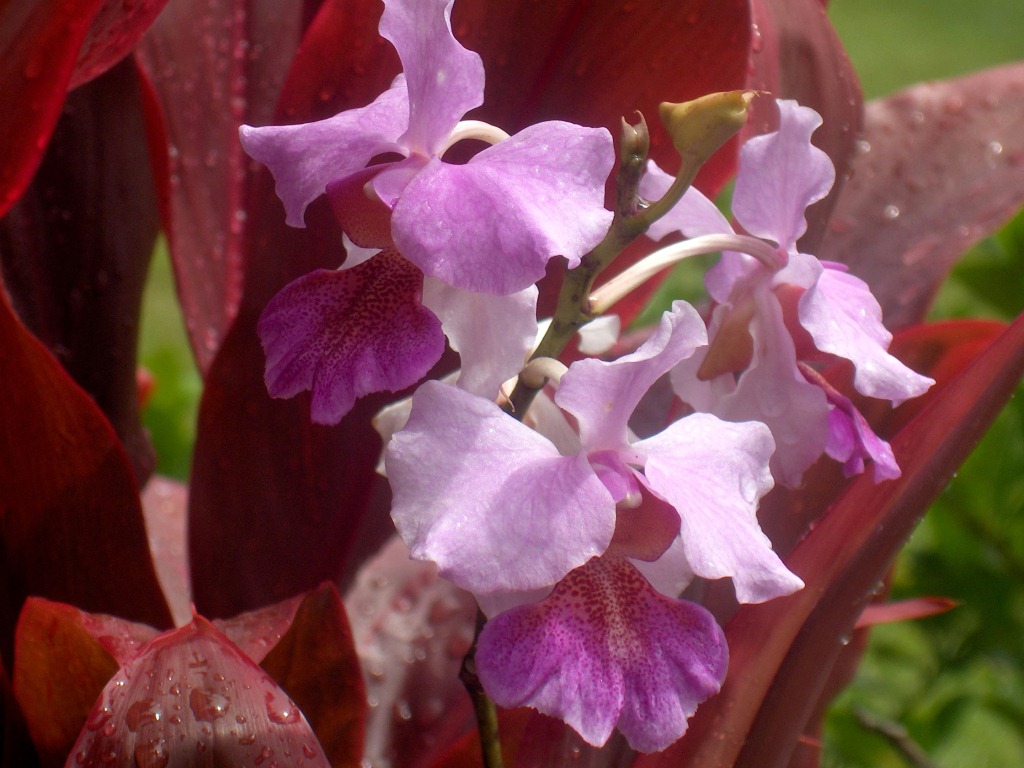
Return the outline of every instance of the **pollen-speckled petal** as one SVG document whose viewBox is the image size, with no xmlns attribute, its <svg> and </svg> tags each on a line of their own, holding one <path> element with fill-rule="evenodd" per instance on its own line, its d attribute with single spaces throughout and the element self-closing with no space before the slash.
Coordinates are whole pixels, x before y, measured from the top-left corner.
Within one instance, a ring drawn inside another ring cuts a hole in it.
<svg viewBox="0 0 1024 768">
<path fill-rule="evenodd" d="M 268 390 L 273 397 L 290 397 L 304 390 L 312 390 L 312 419 L 319 423 L 337 423 L 351 408 L 356 399 L 372 392 L 401 390 L 422 378 L 440 357 L 445 346 L 439 320 L 420 303 L 423 275 L 394 251 L 386 251 L 348 270 L 319 270 L 290 283 L 268 303 L 257 328 L 267 354 L 266 379 Z"/>
<path fill-rule="evenodd" d="M 618 557 L 598 558 L 568 575 L 544 601 L 519 607 L 490 619 L 480 635 L 475 662 L 485 691 L 503 707 L 529 706 L 564 720 L 592 745 L 602 746 L 617 726 L 633 748 L 646 753 L 661 750 L 682 736 L 697 705 L 718 691 L 729 661 L 724 635 L 709 612 L 694 603 L 668 598 L 656 592 L 630 563 Z"/>
</svg>

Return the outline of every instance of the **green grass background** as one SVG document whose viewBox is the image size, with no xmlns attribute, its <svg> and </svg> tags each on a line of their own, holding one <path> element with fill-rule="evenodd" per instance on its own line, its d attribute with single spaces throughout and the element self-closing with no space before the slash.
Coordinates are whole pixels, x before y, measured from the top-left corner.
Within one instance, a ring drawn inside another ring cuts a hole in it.
<svg viewBox="0 0 1024 768">
<path fill-rule="evenodd" d="M 1014 768 L 1024 765 L 1024 398 L 1016 397 L 919 528 L 901 558 L 894 577 L 893 596 L 940 595 L 956 598 L 962 605 L 944 616 L 876 628 L 857 679 L 833 706 L 826 731 L 824 766 L 857 768 L 963 768 Z M 833 0 L 829 12 L 862 80 L 867 98 L 880 96 L 922 80 L 948 77 L 1024 57 L 1024 0 Z M 159 472 L 184 479 L 188 473 L 201 383 L 187 346 L 163 244 L 158 248 L 145 298 L 140 359 L 156 376 L 157 386 L 144 414 L 159 454 Z M 1009 319 L 1024 310 L 1024 218 L 1020 218 L 968 254 L 937 300 L 933 317 L 982 316 Z M 699 276 L 682 274 L 674 289 L 686 295 L 699 289 Z"/>
</svg>

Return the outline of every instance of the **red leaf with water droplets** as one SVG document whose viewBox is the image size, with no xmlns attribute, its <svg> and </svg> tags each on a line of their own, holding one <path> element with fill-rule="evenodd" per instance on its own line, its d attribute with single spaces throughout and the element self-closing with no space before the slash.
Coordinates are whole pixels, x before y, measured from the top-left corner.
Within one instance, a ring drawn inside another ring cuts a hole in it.
<svg viewBox="0 0 1024 768">
<path fill-rule="evenodd" d="M 700 707 L 685 738 L 664 753 L 637 761 L 637 768 L 664 766 L 756 766 L 763 768 L 785 765 L 827 678 L 846 635 L 913 528 L 1017 386 L 1024 371 L 1024 315 L 1013 323 L 953 381 L 933 394 L 918 416 L 894 437 L 891 445 L 903 471 L 901 478 L 876 485 L 869 474 L 858 476 L 786 559 L 787 565 L 807 583 L 805 589 L 791 596 L 741 608 L 726 628 L 731 654 L 730 673 L 720 694 Z"/>
<path fill-rule="evenodd" d="M 311 768 L 329 768 L 329 764 L 305 718 L 287 694 L 224 635 L 199 616 L 186 626 L 163 633 L 150 642 L 108 682 L 93 707 L 67 759 L 67 766 L 110 766 L 114 768 L 184 768 L 191 765 L 235 767 L 240 765 L 281 764 Z"/>
<path fill-rule="evenodd" d="M 191 604 L 192 600 L 186 548 L 187 502 L 188 491 L 187 486 L 169 478 L 154 475 L 142 490 L 141 499 L 150 549 L 159 582 L 170 608 L 176 626 L 180 626 L 188 622 L 192 616 Z"/>
<path fill-rule="evenodd" d="M 883 309 L 886 325 L 895 329 L 921 320 L 938 288 L 953 265 L 971 245 L 996 230 L 1024 204 L 1024 78 L 1024 64 L 1014 64 L 951 80 L 916 86 L 868 104 L 863 142 L 853 166 L 854 174 L 840 198 L 818 257 L 849 264 L 852 272 L 869 282 Z"/>
<path fill-rule="evenodd" d="M 362 760 L 367 703 L 360 666 L 344 607 L 334 586 L 327 584 L 304 596 L 287 631 L 261 664 L 289 694 L 302 710 L 319 739 L 325 754 L 334 768 L 358 768 Z"/>
<path fill-rule="evenodd" d="M 367 695 L 375 704 L 368 715 L 366 735 L 366 758 L 372 762 L 412 768 L 429 768 L 458 738 L 475 729 L 471 703 L 459 678 L 459 668 L 473 638 L 477 608 L 472 596 L 439 577 L 434 564 L 411 560 L 404 544 L 395 536 L 376 557 L 365 564 L 344 598 L 367 681 Z"/>
<path fill-rule="evenodd" d="M 218 619 L 211 622 L 255 663 L 261 663 L 269 652 L 273 649 L 290 627 L 298 609 L 305 596 L 300 595 L 284 601 L 250 611 L 225 620 Z"/>
<path fill-rule="evenodd" d="M 751 47 L 751 74 L 746 87 L 767 92 L 776 98 L 795 99 L 801 104 L 815 109 L 823 118 L 823 124 L 813 135 L 812 142 L 828 154 L 836 169 L 836 181 L 830 194 L 807 210 L 808 231 L 801 240 L 801 248 L 813 254 L 825 233 L 825 227 L 846 178 L 863 121 L 862 93 L 854 70 L 820 2 L 816 0 L 752 0 L 753 28 Z M 776 128 L 777 120 L 774 109 L 765 98 L 754 101 L 753 111 L 744 135 L 758 134 Z"/>
<path fill-rule="evenodd" d="M 143 483 L 156 461 L 140 421 L 136 377 L 136 355 L 141 297 L 151 254 L 159 226 L 148 153 L 140 109 L 140 92 L 133 62 L 127 61 L 70 94 L 43 160 L 28 190 L 0 223 L 0 245 L 5 279 L 13 302 L 24 322 L 56 355 L 66 370 L 94 399 L 115 428 L 134 464 L 137 479 Z"/>
<path fill-rule="evenodd" d="M 33 3 L 6 2 L 0 8 L 0 91 L 4 96 L 3 108 L 0 112 L 0 134 L 5 138 L 0 144 L 0 215 L 5 214 L 27 186 L 42 156 L 51 132 L 58 118 L 82 43 L 96 14 L 103 4 L 103 0 L 85 0 L 69 3 L 52 0 L 41 0 Z"/>
<path fill-rule="evenodd" d="M 267 244 L 247 237 L 248 223 L 258 214 L 259 204 L 249 201 L 252 165 L 237 140 L 240 123 L 264 124 L 270 121 L 285 73 L 300 36 L 304 8 L 300 0 L 183 0 L 169 4 L 141 43 L 137 54 L 152 82 L 163 110 L 168 145 L 162 147 L 167 176 L 158 180 L 166 206 L 164 216 L 179 293 L 192 346 L 201 371 L 206 372 L 236 312 L 241 296 L 244 266 L 251 252 L 255 258 L 276 258 L 265 250 Z"/>
<path fill-rule="evenodd" d="M 127 659 L 144 643 L 156 635 L 156 630 L 105 616 L 87 614 L 71 606 L 36 598 L 28 598 L 22 611 L 17 628 L 14 691 L 19 702 L 43 767 L 63 765 L 100 691 L 117 670 L 121 659 Z"/>
<path fill-rule="evenodd" d="M 0 367 L 4 372 L 4 397 L 0 399 L 0 454 L 6 458 L 0 466 L 0 518 L 4 528 L 5 576 L 0 585 L 4 610 L 0 617 L 0 647 L 9 661 L 15 616 L 27 594 L 46 596 L 97 611 L 112 613 L 166 627 L 171 622 L 150 559 L 137 490 L 131 468 L 117 437 L 90 397 L 69 378 L 53 357 L 18 321 L 0 290 Z"/>
</svg>

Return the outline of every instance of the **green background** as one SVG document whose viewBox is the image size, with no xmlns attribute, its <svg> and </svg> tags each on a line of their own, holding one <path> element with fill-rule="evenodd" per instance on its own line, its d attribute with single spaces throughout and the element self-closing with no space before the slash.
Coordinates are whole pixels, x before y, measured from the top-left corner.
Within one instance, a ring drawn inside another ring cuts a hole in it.
<svg viewBox="0 0 1024 768">
<path fill-rule="evenodd" d="M 926 518 L 901 557 L 894 579 L 893 596 L 941 595 L 957 599 L 961 605 L 946 615 L 876 628 L 858 677 L 832 708 L 825 739 L 824 765 L 872 768 L 940 766 L 944 768 L 1024 767 L 1024 398 L 1016 397 Z M 1024 57 L 1024 0 L 833 0 L 830 14 L 860 76 L 867 98 L 884 95 L 921 80 L 943 78 Z M 160 244 L 146 294 L 140 354 L 142 363 L 156 376 L 157 387 L 144 413 L 158 451 L 160 473 L 187 478 L 201 383 L 187 348 L 164 246 Z M 1010 319 L 1024 309 L 1024 219 L 1018 218 L 997 236 L 982 243 L 968 254 L 938 298 L 933 317 L 980 316 Z M 676 288 L 686 294 L 695 288 L 693 276 L 682 275 Z"/>
</svg>

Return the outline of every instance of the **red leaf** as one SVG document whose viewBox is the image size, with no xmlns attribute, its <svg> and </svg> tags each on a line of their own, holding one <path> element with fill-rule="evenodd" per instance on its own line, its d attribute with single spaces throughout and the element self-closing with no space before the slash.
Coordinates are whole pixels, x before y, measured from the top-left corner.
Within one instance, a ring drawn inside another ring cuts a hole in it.
<svg viewBox="0 0 1024 768">
<path fill-rule="evenodd" d="M 862 93 L 854 70 L 820 2 L 816 0 L 752 0 L 754 31 L 751 46 L 751 74 L 746 87 L 767 92 L 777 98 L 793 99 L 816 110 L 823 118 L 823 124 L 812 136 L 813 143 L 829 155 L 836 169 L 836 181 L 828 197 L 812 206 L 807 213 L 808 231 L 801 240 L 801 248 L 813 254 L 825 233 L 825 225 L 836 203 L 846 177 L 863 120 Z M 744 135 L 764 133 L 777 127 L 777 114 L 768 99 L 759 99 L 754 102 L 752 115 Z"/>
<path fill-rule="evenodd" d="M 14 697 L 10 682 L 2 662 L 0 660 L 0 768 L 36 768 L 39 764 L 35 748 L 32 744 L 21 712 Z"/>
<path fill-rule="evenodd" d="M 148 154 L 140 111 L 138 82 L 132 61 L 125 62 L 69 95 L 66 106 L 30 188 L 0 223 L 4 273 L 13 301 L 25 323 L 51 349 L 71 376 L 92 396 L 114 426 L 131 458 L 141 484 L 154 466 L 153 451 L 140 423 L 136 378 L 136 354 L 141 296 L 154 242 L 159 226 Z"/>
<path fill-rule="evenodd" d="M 153 83 L 163 111 L 169 145 L 163 147 L 168 177 L 159 180 L 169 208 L 164 214 L 179 293 L 192 346 L 201 370 L 206 373 L 236 313 L 241 296 L 244 266 L 251 247 L 246 231 L 259 206 L 248 205 L 251 165 L 237 140 L 240 123 L 266 124 L 270 119 L 287 67 L 298 43 L 303 9 L 300 0 L 183 0 L 169 4 L 140 45 L 138 56 Z M 266 258 L 261 246 L 256 246 L 261 258 Z"/>
<path fill-rule="evenodd" d="M 131 468 L 115 434 L 90 397 L 73 382 L 41 344 L 19 324 L 0 289 L 0 368 L 4 373 L 4 396 L 0 400 L 0 455 L 6 457 L 0 467 L 0 509 L 5 551 L 5 577 L 0 584 L 3 607 L 0 642 L 5 659 L 9 659 L 16 613 L 27 595 L 33 594 L 69 602 L 94 611 L 116 613 L 162 627 L 171 622 L 150 559 L 138 495 Z"/>
<path fill-rule="evenodd" d="M 366 709 L 366 697 L 359 662 L 344 607 L 333 585 L 324 585 L 304 597 L 287 631 L 262 662 L 263 668 L 272 675 L 297 703 L 315 732 L 333 768 L 357 768 L 362 764 Z"/>
<path fill-rule="evenodd" d="M 192 599 L 186 548 L 187 504 L 188 489 L 184 484 L 162 476 L 153 476 L 142 490 L 141 499 L 150 549 L 161 588 L 167 600 L 176 626 L 185 625 L 192 617 Z"/>
<path fill-rule="evenodd" d="M 230 619 L 213 621 L 214 626 L 226 636 L 256 663 L 261 663 L 289 629 L 302 602 L 306 595 L 300 595 L 290 599 L 240 614 Z"/>
<path fill-rule="evenodd" d="M 895 602 L 871 604 L 865 607 L 854 625 L 855 630 L 882 624 L 912 620 L 948 612 L 959 605 L 958 601 L 942 597 L 920 597 Z"/>
<path fill-rule="evenodd" d="M 232 768 L 270 761 L 297 767 L 326 768 L 330 766 L 305 718 L 281 688 L 210 623 L 197 616 L 190 625 L 163 633 L 150 642 L 109 681 L 93 707 L 68 758 L 68 765 L 125 767 L 164 766 L 208 765 Z"/>
<path fill-rule="evenodd" d="M 540 120 L 559 119 L 608 128 L 617 138 L 621 118 L 631 119 L 637 109 L 645 115 L 652 132 L 652 156 L 667 170 L 674 171 L 680 164 L 666 132 L 658 126 L 657 105 L 663 101 L 681 102 L 712 92 L 744 88 L 751 31 L 747 0 L 695 0 L 622 2 L 615 0 L 486 3 L 478 1 L 455 3 L 452 26 L 460 42 L 483 56 L 487 80 L 482 118 L 513 132 Z M 718 153 L 702 172 L 701 187 L 714 193 L 731 173 L 735 163 L 734 150 Z"/>
<path fill-rule="evenodd" d="M 19 619 L 16 641 L 16 662 L 14 672 L 14 691 L 26 720 L 42 766 L 57 768 L 63 765 L 99 693 L 120 665 L 108 648 L 97 639 L 97 635 L 110 631 L 119 635 L 126 630 L 126 622 L 103 616 L 91 616 L 71 606 L 30 597 L 26 602 Z M 147 640 L 157 633 L 150 629 Z"/>
<path fill-rule="evenodd" d="M 0 114 L 0 134 L 5 138 L 0 144 L 0 215 L 5 214 L 27 186 L 42 156 L 61 109 L 82 43 L 96 14 L 103 4 L 103 0 L 82 0 L 73 4 L 56 0 L 42 0 L 32 3 L 5 2 L 0 7 L 0 93 L 4 94 L 4 104 Z"/>
<path fill-rule="evenodd" d="M 970 245 L 993 232 L 1024 204 L 1024 131 L 1024 64 L 1014 64 L 948 81 L 919 85 L 868 105 L 863 148 L 854 165 L 854 173 L 837 206 L 818 257 L 850 264 L 852 271 L 867 281 L 883 308 L 886 323 L 891 329 L 920 321 L 947 272 Z"/>
<path fill-rule="evenodd" d="M 95 17 L 79 53 L 70 87 L 75 88 L 102 74 L 130 53 L 146 30 L 166 5 L 167 0 L 105 0 Z"/>
<path fill-rule="evenodd" d="M 844 364 L 828 372 L 829 381 L 846 395 L 851 397 L 877 433 L 888 440 L 905 426 L 958 374 L 1006 328 L 1005 323 L 975 320 L 955 320 L 906 328 L 896 333 L 889 350 L 892 354 L 912 369 L 934 379 L 937 383 L 924 397 L 911 399 L 894 410 L 888 402 L 862 397 L 853 390 L 851 369 Z M 777 487 L 763 501 L 757 516 L 777 551 L 784 555 L 789 552 L 813 521 L 817 520 L 850 481 L 843 477 L 839 463 L 823 457 L 806 473 L 803 487 L 799 489 Z"/>
<path fill-rule="evenodd" d="M 859 477 L 791 553 L 786 563 L 807 582 L 804 591 L 760 605 L 743 606 L 726 628 L 732 655 L 730 673 L 720 694 L 700 708 L 686 737 L 664 753 L 639 760 L 636 766 L 758 766 L 762 768 L 785 765 L 838 655 L 842 641 L 917 521 L 997 414 L 1024 372 L 1024 316 L 1020 317 L 958 377 L 932 398 L 930 403 L 891 443 L 904 473 L 900 479 L 876 485 L 868 474 Z"/>
</svg>

